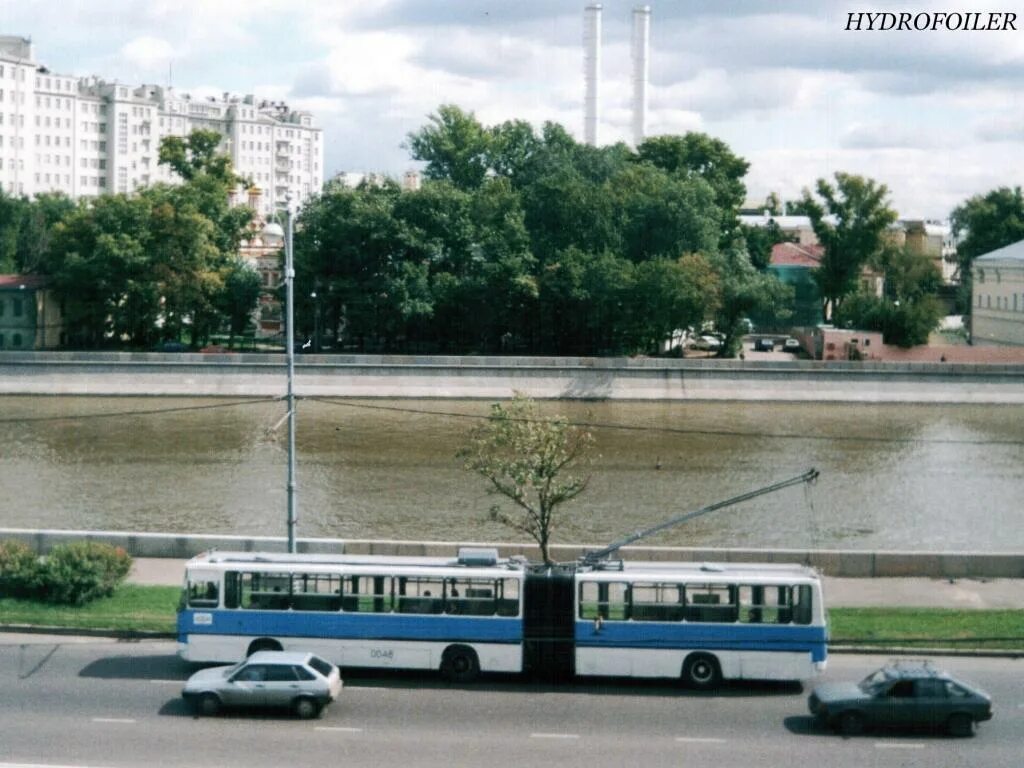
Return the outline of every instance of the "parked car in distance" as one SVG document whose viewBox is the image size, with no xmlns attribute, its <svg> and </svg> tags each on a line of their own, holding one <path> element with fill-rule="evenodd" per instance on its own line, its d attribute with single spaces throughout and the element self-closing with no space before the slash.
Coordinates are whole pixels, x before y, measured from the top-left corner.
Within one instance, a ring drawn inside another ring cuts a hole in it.
<svg viewBox="0 0 1024 768">
<path fill-rule="evenodd" d="M 765 351 L 769 352 L 774 350 L 774 340 L 770 338 L 759 338 L 754 343 L 754 351 Z"/>
<path fill-rule="evenodd" d="M 782 346 L 783 350 L 787 352 L 791 352 L 795 353 L 800 351 L 801 347 L 800 342 L 796 339 L 791 337 L 785 339 Z"/>
<path fill-rule="evenodd" d="M 703 335 L 693 340 L 690 344 L 690 348 L 693 349 L 711 351 L 718 351 L 721 347 L 721 341 L 716 337 L 708 335 Z"/>
<path fill-rule="evenodd" d="M 808 706 L 811 714 L 844 735 L 856 735 L 871 727 L 920 728 L 946 729 L 953 736 L 969 736 L 973 734 L 975 724 L 992 718 L 992 700 L 984 691 L 951 676 L 928 662 L 916 661 L 897 661 L 880 668 L 866 677 L 859 683 L 830 683 L 817 686 L 809 697 Z"/>
<path fill-rule="evenodd" d="M 208 668 L 198 671 L 187 680 L 182 695 L 200 714 L 213 716 L 225 708 L 250 707 L 290 708 L 299 718 L 316 718 L 327 705 L 338 697 L 342 688 L 340 673 L 336 666 L 311 653 L 287 651 L 260 651 L 235 665 Z"/>
<path fill-rule="evenodd" d="M 200 353 L 213 354 L 222 354 L 231 352 L 232 350 L 222 345 L 211 344 L 213 345 L 208 345 L 200 349 Z"/>
</svg>

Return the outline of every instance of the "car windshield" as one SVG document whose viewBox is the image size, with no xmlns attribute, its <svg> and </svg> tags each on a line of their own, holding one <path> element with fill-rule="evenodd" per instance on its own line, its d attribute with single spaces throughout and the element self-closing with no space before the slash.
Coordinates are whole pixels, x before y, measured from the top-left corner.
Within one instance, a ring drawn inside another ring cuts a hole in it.
<svg viewBox="0 0 1024 768">
<path fill-rule="evenodd" d="M 232 675 L 247 663 L 244 659 L 243 661 L 231 666 L 224 669 L 223 673 L 223 677 L 226 678 L 230 677 Z"/>
<path fill-rule="evenodd" d="M 857 685 L 864 693 L 874 693 L 884 684 L 890 679 L 884 669 L 879 669 L 866 677 Z"/>
</svg>

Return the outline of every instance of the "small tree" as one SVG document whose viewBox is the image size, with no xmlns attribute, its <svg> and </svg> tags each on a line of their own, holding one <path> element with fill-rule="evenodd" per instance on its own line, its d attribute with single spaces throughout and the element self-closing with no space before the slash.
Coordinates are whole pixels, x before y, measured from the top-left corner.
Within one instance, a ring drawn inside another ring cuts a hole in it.
<svg viewBox="0 0 1024 768">
<path fill-rule="evenodd" d="M 542 417 L 532 399 L 518 392 L 512 402 L 506 407 L 499 403 L 492 405 L 491 414 L 486 422 L 473 429 L 470 435 L 470 444 L 459 452 L 467 469 L 477 472 L 491 482 L 491 492 L 503 495 L 517 506 L 516 513 L 508 513 L 495 504 L 490 511 L 491 518 L 533 538 L 539 546 L 544 563 L 551 564 L 549 549 L 556 509 L 585 490 L 590 477 L 579 477 L 568 472 L 574 465 L 586 462 L 594 439 L 588 431 L 573 427 L 564 416 Z"/>
</svg>

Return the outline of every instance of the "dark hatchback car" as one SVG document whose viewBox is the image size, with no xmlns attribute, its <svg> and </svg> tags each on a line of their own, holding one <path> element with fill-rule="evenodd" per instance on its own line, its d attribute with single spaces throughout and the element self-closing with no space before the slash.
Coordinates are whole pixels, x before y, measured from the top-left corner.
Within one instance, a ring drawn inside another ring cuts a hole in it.
<svg viewBox="0 0 1024 768">
<path fill-rule="evenodd" d="M 992 718 L 992 704 L 989 695 L 977 688 L 953 677 L 926 662 L 894 662 L 870 674 L 859 683 L 840 683 L 824 684 L 815 688 L 807 701 L 811 714 L 845 735 L 857 735 L 869 727 L 945 729 L 953 736 L 969 736 L 973 734 L 975 724 Z"/>
</svg>

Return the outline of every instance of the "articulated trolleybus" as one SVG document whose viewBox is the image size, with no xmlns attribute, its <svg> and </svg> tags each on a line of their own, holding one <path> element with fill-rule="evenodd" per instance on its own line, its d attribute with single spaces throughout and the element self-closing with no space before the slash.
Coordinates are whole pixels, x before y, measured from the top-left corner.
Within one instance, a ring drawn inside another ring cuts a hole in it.
<svg viewBox="0 0 1024 768">
<path fill-rule="evenodd" d="M 234 662 L 258 650 L 279 649 L 312 651 L 342 666 L 440 670 L 447 678 L 466 683 L 482 672 L 530 672 L 554 678 L 575 674 L 680 679 L 698 688 L 712 688 L 724 679 L 805 680 L 825 669 L 827 632 L 820 577 L 804 565 L 731 563 L 631 562 L 606 557 L 618 544 L 568 565 L 530 565 L 522 557 L 500 558 L 496 549 L 462 548 L 456 558 L 211 552 L 196 557 L 186 565 L 185 588 L 178 619 L 179 653 L 188 662 Z"/>
</svg>

